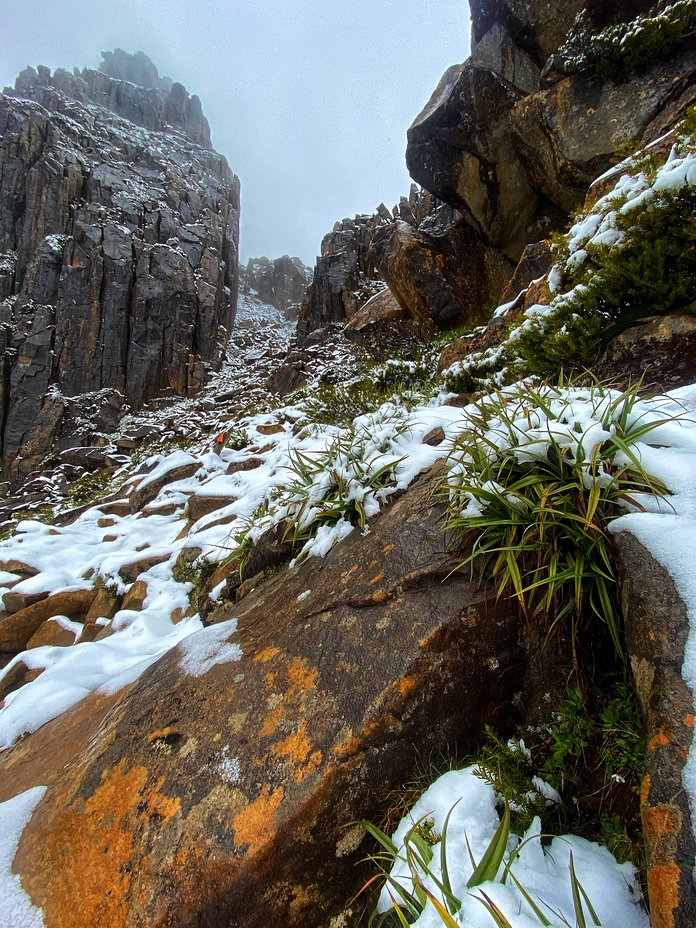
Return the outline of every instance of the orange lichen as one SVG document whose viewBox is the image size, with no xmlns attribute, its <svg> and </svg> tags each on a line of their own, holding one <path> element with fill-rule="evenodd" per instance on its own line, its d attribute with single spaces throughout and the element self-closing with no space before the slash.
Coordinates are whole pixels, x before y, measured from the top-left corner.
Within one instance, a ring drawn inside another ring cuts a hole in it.
<svg viewBox="0 0 696 928">
<path fill-rule="evenodd" d="M 172 733 L 172 729 L 169 725 L 165 728 L 160 730 L 156 730 L 148 736 L 148 742 L 152 743 L 156 740 L 160 739 L 165 738 Z"/>
<path fill-rule="evenodd" d="M 642 818 L 645 839 L 649 843 L 655 843 L 668 836 L 673 836 L 679 832 L 681 825 L 681 815 L 677 807 L 660 804 L 660 805 L 644 809 Z"/>
<path fill-rule="evenodd" d="M 387 555 L 391 553 L 394 548 L 394 544 L 390 543 L 383 547 L 382 552 L 383 554 Z"/>
<path fill-rule="evenodd" d="M 649 868 L 647 877 L 650 906 L 651 923 L 654 928 L 674 928 L 674 912 L 679 904 L 679 887 L 680 871 L 678 866 L 673 860 L 666 864 Z"/>
<path fill-rule="evenodd" d="M 264 737 L 268 737 L 274 734 L 280 723 L 285 718 L 285 707 L 283 703 L 280 703 L 269 712 L 260 731 L 260 736 Z"/>
<path fill-rule="evenodd" d="M 394 685 L 405 699 L 406 698 L 413 694 L 418 689 L 419 681 L 414 676 L 407 676 L 396 681 Z"/>
<path fill-rule="evenodd" d="M 690 713 L 685 716 L 684 721 L 684 725 L 689 728 L 693 729 L 696 724 L 696 717 Z"/>
<path fill-rule="evenodd" d="M 646 774 L 642 781 L 640 795 L 641 807 L 647 804 L 649 797 L 651 785 L 651 778 L 649 774 Z"/>
<path fill-rule="evenodd" d="M 148 785 L 148 770 L 140 765 L 127 770 L 127 762 L 124 758 L 115 768 L 103 772 L 100 784 L 88 799 L 75 798 L 69 805 L 67 796 L 52 795 L 50 805 L 34 827 L 27 829 L 22 843 L 20 860 L 29 859 L 33 863 L 23 871 L 23 882 L 34 903 L 43 908 L 46 922 L 53 928 L 91 928 L 95 925 L 107 924 L 112 928 L 125 928 L 133 892 L 130 860 L 140 853 L 134 842 L 155 818 L 160 826 L 171 820 L 180 809 L 180 799 L 159 795 L 165 778 L 160 779 L 153 785 Z M 141 878 L 148 868 L 140 866 L 137 871 L 140 877 L 136 895 L 145 900 L 151 889 Z M 45 880 L 46 872 L 60 872 L 60 880 Z"/>
<path fill-rule="evenodd" d="M 385 575 L 384 571 L 380 571 L 377 575 L 375 575 L 372 579 L 368 581 L 368 585 L 373 585 L 383 579 Z"/>
<path fill-rule="evenodd" d="M 260 795 L 242 811 L 235 816 L 233 823 L 235 841 L 237 845 L 248 844 L 248 855 L 253 854 L 264 845 L 272 833 L 275 814 L 284 797 L 284 787 L 279 787 L 270 793 L 268 786 L 264 786 Z"/>
<path fill-rule="evenodd" d="M 280 653 L 279 649 L 275 647 L 267 647 L 262 650 L 252 659 L 256 662 L 267 663 Z"/>
<path fill-rule="evenodd" d="M 665 732 L 664 728 L 661 728 L 657 734 L 652 737 L 648 743 L 648 750 L 650 751 L 654 750 L 659 746 L 666 746 L 670 744 L 672 740 L 672 734 Z"/>
<path fill-rule="evenodd" d="M 282 741 L 272 747 L 272 753 L 278 757 L 285 757 L 291 763 L 298 765 L 303 763 L 311 752 L 311 744 L 307 736 L 306 727 L 306 723 L 302 721 L 297 732 L 290 735 Z"/>
<path fill-rule="evenodd" d="M 291 689 L 298 695 L 302 693 L 308 693 L 316 683 L 318 672 L 315 668 L 310 668 L 306 661 L 301 658 L 297 658 L 292 661 L 288 667 L 288 676 L 291 683 Z"/>
</svg>

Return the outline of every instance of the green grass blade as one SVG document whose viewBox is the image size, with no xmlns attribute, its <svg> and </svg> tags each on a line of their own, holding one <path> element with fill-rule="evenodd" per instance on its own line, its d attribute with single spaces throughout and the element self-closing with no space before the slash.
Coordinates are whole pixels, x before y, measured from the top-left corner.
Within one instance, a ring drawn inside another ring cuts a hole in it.
<svg viewBox="0 0 696 928">
<path fill-rule="evenodd" d="M 587 928 L 585 917 L 578 885 L 578 881 L 575 872 L 572 852 L 571 850 L 569 867 L 570 872 L 572 896 L 577 928 Z"/>
<path fill-rule="evenodd" d="M 498 928 L 512 928 L 512 925 L 499 908 L 495 904 L 485 892 L 481 891 L 481 897 L 473 894 L 476 899 L 484 905 L 495 922 L 497 927 Z"/>
<path fill-rule="evenodd" d="M 494 880 L 504 856 L 510 832 L 510 808 L 506 799 L 504 813 L 500 823 L 480 862 L 467 882 L 467 888 L 472 888 L 478 886 L 482 883 L 490 880 Z"/>
</svg>

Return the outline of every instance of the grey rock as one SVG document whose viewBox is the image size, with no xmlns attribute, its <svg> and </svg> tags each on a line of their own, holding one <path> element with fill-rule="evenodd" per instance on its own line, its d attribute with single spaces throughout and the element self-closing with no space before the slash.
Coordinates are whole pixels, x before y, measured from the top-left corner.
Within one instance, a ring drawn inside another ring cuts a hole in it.
<svg viewBox="0 0 696 928">
<path fill-rule="evenodd" d="M 57 386 L 68 409 L 63 429 L 65 435 L 76 422 L 70 399 L 108 389 L 121 395 L 121 403 L 101 403 L 103 415 L 90 416 L 95 430 L 114 431 L 125 401 L 135 410 L 166 389 L 183 396 L 197 392 L 221 356 L 221 349 L 233 324 L 238 284 L 239 183 L 222 156 L 210 150 L 209 131 L 196 97 L 189 97 L 183 87 L 161 78 L 145 55 L 129 56 L 119 50 L 107 55 L 101 71 L 69 72 L 27 69 L 17 78 L 15 89 L 0 95 L 0 270 L 1 430 L 4 475 L 18 455 L 27 459 L 27 443 L 50 385 Z"/>
</svg>

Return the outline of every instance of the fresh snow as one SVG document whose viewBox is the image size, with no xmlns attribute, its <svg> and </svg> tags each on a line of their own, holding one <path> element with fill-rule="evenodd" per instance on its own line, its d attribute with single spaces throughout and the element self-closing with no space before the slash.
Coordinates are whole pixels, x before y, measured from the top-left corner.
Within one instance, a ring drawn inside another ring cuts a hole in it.
<svg viewBox="0 0 696 928">
<path fill-rule="evenodd" d="M 22 834 L 34 810 L 46 791 L 46 787 L 40 786 L 28 790 L 0 804 L 0 928 L 45 928 L 42 912 L 32 904 L 22 887 L 19 876 L 12 873 L 12 866 Z"/>
<path fill-rule="evenodd" d="M 496 806 L 499 800 L 492 786 L 476 775 L 476 766 L 444 774 L 425 792 L 399 824 L 392 838 L 400 854 L 390 872 L 391 879 L 412 894 L 413 885 L 403 846 L 404 838 L 413 825 L 420 821 L 433 823 L 431 834 L 438 839 L 432 847 L 433 857 L 428 867 L 432 875 L 427 875 L 420 869 L 423 885 L 442 903 L 441 839 L 447 817 L 446 857 L 452 892 L 463 904 L 454 919 L 458 925 L 495 928 L 495 922 L 480 900 L 486 896 L 502 911 L 512 928 L 538 928 L 540 923 L 522 892 L 511 878 L 502 882 L 489 881 L 469 890 L 466 885 L 473 872 L 470 853 L 477 862 L 481 860 L 500 822 Z M 537 817 L 522 840 L 526 841 L 509 869 L 524 890 L 544 913 L 553 928 L 575 923 L 569 864 L 571 852 L 576 874 L 594 908 L 603 928 L 649 928 L 650 921 L 643 907 L 635 869 L 631 863 L 619 865 L 607 849 L 576 836 L 555 837 L 548 847 L 543 846 L 540 837 L 540 823 Z M 442 928 L 443 922 L 430 900 L 414 924 L 418 928 Z M 386 913 L 392 906 L 391 895 L 400 901 L 394 887 L 387 883 L 381 891 L 378 910 Z M 511 835 L 504 863 L 509 862 L 514 851 L 521 846 L 521 839 Z M 592 920 L 586 908 L 585 913 L 589 925 Z M 502 865 L 497 876 L 499 881 L 503 870 Z"/>
</svg>

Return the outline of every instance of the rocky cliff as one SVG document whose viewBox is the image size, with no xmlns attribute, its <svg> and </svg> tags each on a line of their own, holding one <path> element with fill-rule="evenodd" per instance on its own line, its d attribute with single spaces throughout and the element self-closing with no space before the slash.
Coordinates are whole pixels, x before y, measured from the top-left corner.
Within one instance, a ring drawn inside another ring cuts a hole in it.
<svg viewBox="0 0 696 928">
<path fill-rule="evenodd" d="M 350 321 L 371 293 L 365 283 L 386 284 L 407 318 L 443 329 L 483 320 L 500 301 L 527 247 L 566 227 L 569 214 L 582 203 L 591 182 L 611 165 L 618 149 L 653 141 L 686 112 L 696 96 L 696 49 L 693 42 L 651 39 L 652 44 L 636 55 L 633 69 L 611 68 L 607 62 L 620 58 L 621 34 L 592 50 L 593 35 L 603 28 L 631 20 L 654 5 L 648 1 L 599 3 L 498 0 L 472 0 L 472 54 L 463 64 L 451 66 L 408 132 L 406 160 L 411 175 L 423 189 L 417 196 L 432 209 L 386 211 L 343 224 L 324 239 L 313 286 L 302 309 L 298 329 L 300 339 L 328 322 Z M 530 283 L 539 268 L 525 260 L 513 278 L 516 291 Z"/>
<path fill-rule="evenodd" d="M 264 303 L 282 311 L 290 318 L 296 318 L 302 301 L 313 276 L 311 269 L 305 266 L 299 258 L 285 255 L 280 258 L 273 260 L 263 257 L 250 259 L 245 267 L 240 268 L 240 292 L 253 294 Z"/>
<path fill-rule="evenodd" d="M 190 97 L 183 86 L 160 78 L 146 55 L 129 56 L 120 51 L 106 55 L 101 69 L 73 72 L 26 69 L 0 97 L 0 312 L 3 359 L 0 422 L 3 473 L 17 478 L 27 474 L 50 448 L 59 428 L 67 397 L 108 388 L 117 391 L 136 409 L 165 387 L 182 396 L 198 389 L 207 364 L 215 361 L 234 320 L 238 282 L 237 265 L 240 184 L 223 157 L 211 149 L 209 128 L 197 96 Z"/>
</svg>

